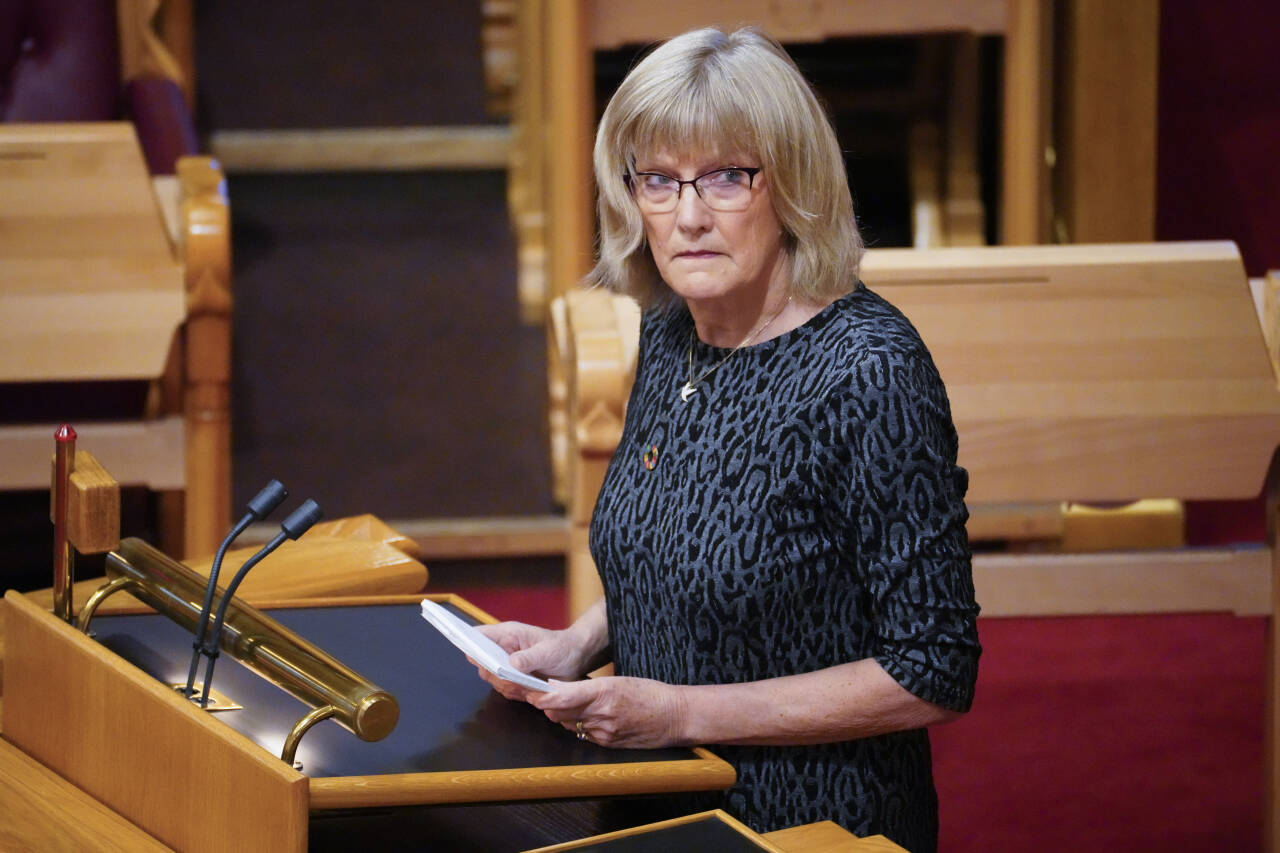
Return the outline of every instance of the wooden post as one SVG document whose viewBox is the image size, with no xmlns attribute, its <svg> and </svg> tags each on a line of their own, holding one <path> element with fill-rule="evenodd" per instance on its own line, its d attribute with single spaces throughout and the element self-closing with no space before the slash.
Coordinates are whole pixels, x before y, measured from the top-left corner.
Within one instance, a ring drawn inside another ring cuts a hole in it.
<svg viewBox="0 0 1280 853">
<path fill-rule="evenodd" d="M 183 197 L 181 208 L 184 270 L 187 299 L 185 386 L 184 393 L 186 484 L 183 554 L 200 555 L 214 551 L 230 524 L 230 386 L 231 308 L 229 211 L 224 179 L 216 161 L 208 157 L 182 157 L 176 164 Z"/>
<path fill-rule="evenodd" d="M 1052 0 L 1008 0 L 1008 16 L 1004 50 L 1004 121 L 1002 135 L 1002 176 L 1000 223 L 1000 242 L 1006 244 L 1033 244 L 1042 242 L 1048 237 L 1048 167 L 1046 160 L 1051 101 Z"/>
<path fill-rule="evenodd" d="M 594 122 L 594 98 L 592 80 L 592 53 L 586 0 L 546 0 L 546 55 L 552 59 L 548 66 L 547 92 L 546 185 L 549 220 L 549 244 L 550 296 L 560 295 L 575 287 L 591 266 L 594 223 L 592 211 L 593 185 L 591 159 Z"/>
<path fill-rule="evenodd" d="M 1159 9 L 1158 0 L 1131 0 L 1122 4 L 1104 0 L 1071 0 L 1060 6 L 1057 62 L 1061 70 L 1055 121 L 1056 156 L 1054 176 L 1055 228 L 1061 241 L 1082 243 L 1151 241 L 1155 238 L 1156 151 Z"/>
<path fill-rule="evenodd" d="M 513 104 L 512 127 L 512 144 L 509 157 L 508 198 L 517 237 L 517 287 L 521 316 L 525 322 L 539 323 L 545 320 L 549 304 L 546 237 L 547 204 L 546 183 L 546 132 L 548 63 L 545 52 L 546 17 L 543 0 L 521 0 L 517 7 L 519 70 Z"/>
</svg>

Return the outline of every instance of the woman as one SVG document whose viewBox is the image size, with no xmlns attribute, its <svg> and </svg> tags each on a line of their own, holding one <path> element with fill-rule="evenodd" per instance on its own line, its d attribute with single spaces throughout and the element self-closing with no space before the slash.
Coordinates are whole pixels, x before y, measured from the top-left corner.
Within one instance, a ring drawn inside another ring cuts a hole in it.
<svg viewBox="0 0 1280 853">
<path fill-rule="evenodd" d="M 704 30 L 683 34 L 652 51 L 626 78 L 603 114 L 594 151 L 602 238 L 592 283 L 630 293 L 644 307 L 639 363 L 623 434 L 594 511 L 590 545 L 605 588 L 605 597 L 564 632 L 508 622 L 488 629 L 519 669 L 570 682 L 546 693 L 532 692 L 480 672 L 506 697 L 526 701 L 581 737 L 612 748 L 711 744 L 739 773 L 720 805 L 760 832 L 830 818 L 861 835 L 882 833 L 915 852 L 936 847 L 936 808 L 926 726 L 954 719 L 971 704 L 979 651 L 963 502 L 968 474 L 955 464 L 957 444 L 945 392 L 927 351 L 908 320 L 857 281 L 860 244 L 839 147 L 823 111 L 785 51 L 759 32 Z M 582 680 L 587 672 L 612 659 L 617 676 Z"/>
</svg>

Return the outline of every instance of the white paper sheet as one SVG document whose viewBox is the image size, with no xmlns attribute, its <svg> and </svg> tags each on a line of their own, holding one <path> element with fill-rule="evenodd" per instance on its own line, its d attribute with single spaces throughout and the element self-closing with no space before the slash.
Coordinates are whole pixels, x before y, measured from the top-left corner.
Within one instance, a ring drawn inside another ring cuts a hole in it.
<svg viewBox="0 0 1280 853">
<path fill-rule="evenodd" d="M 446 608 L 429 599 L 424 599 L 421 603 L 422 616 L 456 647 L 477 663 L 500 678 L 536 691 L 548 691 L 553 689 L 553 684 L 520 671 L 510 666 L 507 652 L 475 628 L 459 619 Z"/>
</svg>

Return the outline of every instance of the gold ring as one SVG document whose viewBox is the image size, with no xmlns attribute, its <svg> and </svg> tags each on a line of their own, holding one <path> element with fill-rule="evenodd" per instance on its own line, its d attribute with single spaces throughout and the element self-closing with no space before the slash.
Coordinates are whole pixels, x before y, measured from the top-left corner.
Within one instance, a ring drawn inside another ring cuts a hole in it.
<svg viewBox="0 0 1280 853">
<path fill-rule="evenodd" d="M 578 741 L 586 741 L 588 736 L 584 730 L 583 723 L 580 719 L 576 724 L 576 736 Z"/>
</svg>

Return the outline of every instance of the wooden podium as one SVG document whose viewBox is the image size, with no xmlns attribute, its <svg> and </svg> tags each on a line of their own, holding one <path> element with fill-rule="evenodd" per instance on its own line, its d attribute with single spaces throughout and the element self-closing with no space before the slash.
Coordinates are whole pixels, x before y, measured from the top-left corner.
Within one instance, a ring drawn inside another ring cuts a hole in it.
<svg viewBox="0 0 1280 853">
<path fill-rule="evenodd" d="M 161 613 L 100 614 L 91 624 L 96 640 L 65 623 L 17 592 L 5 595 L 6 625 L 3 738 L 164 844 L 182 850 L 303 850 L 308 848 L 309 820 L 328 811 L 460 803 L 492 803 L 720 789 L 733 783 L 733 768 L 704 750 L 620 751 L 579 742 L 531 707 L 499 698 L 475 675 L 473 667 L 418 615 L 421 595 L 280 603 L 270 614 L 399 697 L 401 718 L 393 733 L 377 743 L 363 743 L 331 722 L 319 724 L 304 737 L 298 750 L 301 772 L 277 757 L 288 725 L 308 709 L 291 696 L 230 661 L 220 666 L 214 688 L 243 703 L 244 710 L 213 714 L 201 711 L 163 683 L 186 671 L 192 636 Z M 457 597 L 431 596 L 476 622 L 490 618 Z"/>
</svg>

